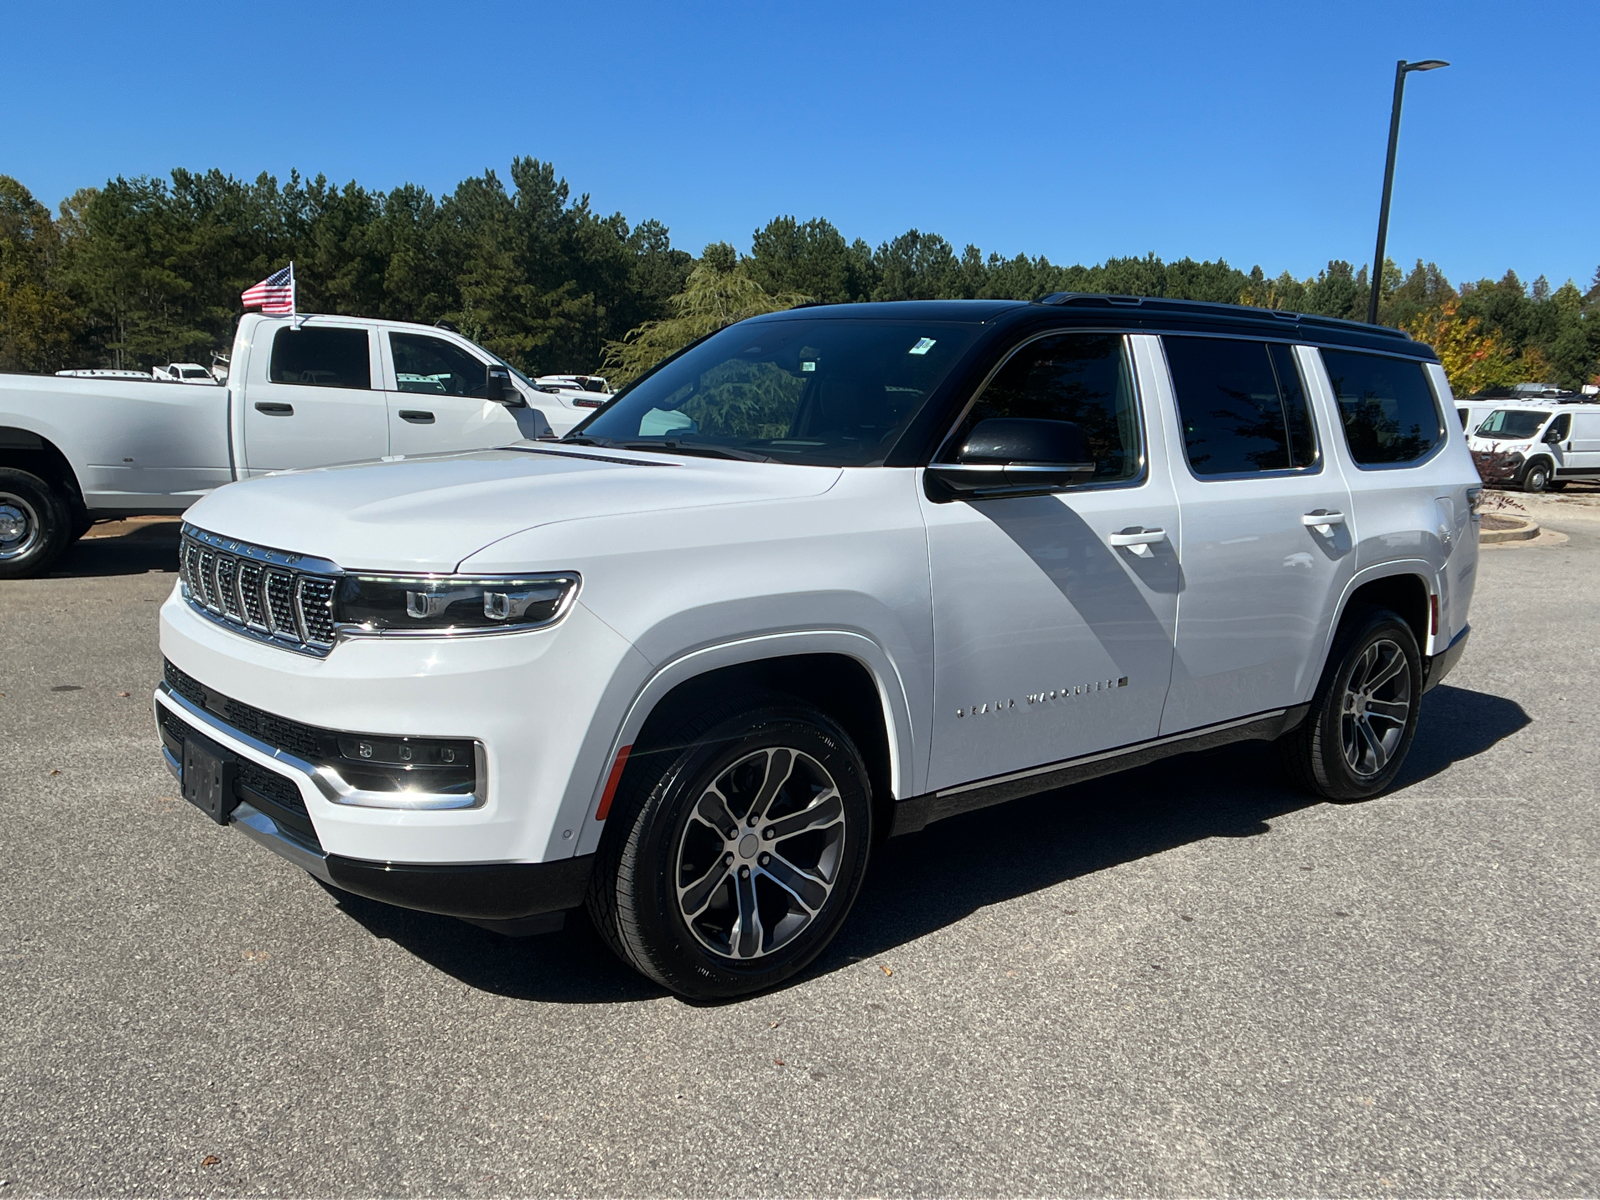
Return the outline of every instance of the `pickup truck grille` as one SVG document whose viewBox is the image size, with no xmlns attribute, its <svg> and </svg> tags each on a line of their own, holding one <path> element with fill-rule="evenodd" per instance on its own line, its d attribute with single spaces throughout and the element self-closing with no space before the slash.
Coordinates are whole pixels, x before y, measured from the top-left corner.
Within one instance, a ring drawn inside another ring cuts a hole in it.
<svg viewBox="0 0 1600 1200">
<path fill-rule="evenodd" d="M 185 523 L 180 545 L 180 575 L 184 597 L 195 610 L 227 628 L 290 650 L 322 657 L 332 649 L 336 636 L 332 604 L 340 569 L 332 563 L 225 538 Z"/>
</svg>

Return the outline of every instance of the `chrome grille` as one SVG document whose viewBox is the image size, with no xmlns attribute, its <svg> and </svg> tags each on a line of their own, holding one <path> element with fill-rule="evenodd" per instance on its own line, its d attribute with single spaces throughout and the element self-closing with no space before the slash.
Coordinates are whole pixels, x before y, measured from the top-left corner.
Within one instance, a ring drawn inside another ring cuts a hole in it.
<svg viewBox="0 0 1600 1200">
<path fill-rule="evenodd" d="M 231 629 L 281 647 L 319 656 L 327 655 L 336 641 L 333 601 L 340 569 L 330 562 L 227 539 L 185 523 L 179 561 L 183 595 L 195 610 Z"/>
</svg>

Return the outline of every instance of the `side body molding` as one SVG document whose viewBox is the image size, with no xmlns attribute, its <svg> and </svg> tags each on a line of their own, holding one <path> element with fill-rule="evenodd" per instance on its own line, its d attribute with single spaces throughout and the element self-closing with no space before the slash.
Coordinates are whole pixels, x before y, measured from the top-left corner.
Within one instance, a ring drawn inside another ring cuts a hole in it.
<svg viewBox="0 0 1600 1200">
<path fill-rule="evenodd" d="M 596 817 L 613 761 L 624 746 L 631 746 L 656 705 L 677 685 L 720 668 L 783 657 L 814 654 L 834 654 L 853 659 L 864 667 L 876 685 L 887 732 L 892 798 L 899 799 L 915 794 L 920 787 L 910 702 L 901 675 L 890 655 L 870 636 L 851 630 L 825 629 L 766 634 L 736 639 L 686 652 L 656 668 L 639 690 L 612 742 L 603 767 L 593 780 L 593 791 L 574 853 L 582 855 L 596 851 L 605 824 Z"/>
</svg>

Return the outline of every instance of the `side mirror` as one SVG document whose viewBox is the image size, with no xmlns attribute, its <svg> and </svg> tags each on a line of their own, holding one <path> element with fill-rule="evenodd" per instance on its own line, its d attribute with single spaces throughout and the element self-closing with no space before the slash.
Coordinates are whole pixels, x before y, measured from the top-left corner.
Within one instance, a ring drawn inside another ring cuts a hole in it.
<svg viewBox="0 0 1600 1200">
<path fill-rule="evenodd" d="M 1563 431 L 1557 427 L 1553 426 L 1547 430 L 1542 440 L 1547 444 L 1558 444 L 1565 440 Z"/>
<path fill-rule="evenodd" d="M 1091 481 L 1096 469 L 1083 431 L 1076 422 L 1017 418 L 993 418 L 977 423 L 957 451 L 954 462 L 929 464 L 925 476 L 948 494 L 941 499 L 998 497 L 1045 493 Z"/>
<path fill-rule="evenodd" d="M 512 380 L 510 369 L 500 364 L 492 364 L 486 367 L 486 400 L 513 408 L 526 406 L 526 402 Z"/>
</svg>

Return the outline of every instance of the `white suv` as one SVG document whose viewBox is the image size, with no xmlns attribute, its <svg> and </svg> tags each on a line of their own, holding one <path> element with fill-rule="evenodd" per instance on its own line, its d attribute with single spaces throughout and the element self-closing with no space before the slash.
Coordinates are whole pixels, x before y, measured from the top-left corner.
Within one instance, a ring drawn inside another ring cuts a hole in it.
<svg viewBox="0 0 1600 1200">
<path fill-rule="evenodd" d="M 949 816 L 1166 756 L 1242 739 L 1275 740 L 1305 786 L 1333 800 L 1371 797 L 1393 781 L 1414 735 L 1421 696 L 1463 651 L 1478 548 L 1472 512 L 1479 482 L 1432 351 L 1391 330 L 1228 306 L 1062 295 L 1039 302 L 936 302 L 802 308 L 733 325 L 665 362 L 561 440 L 268 477 L 226 487 L 196 504 L 184 529 L 182 579 L 160 613 L 166 677 L 154 700 L 167 761 L 196 805 L 340 889 L 513 932 L 532 932 L 582 903 L 620 956 L 686 996 L 731 996 L 775 984 L 816 957 L 846 918 L 877 841 Z"/>
</svg>

